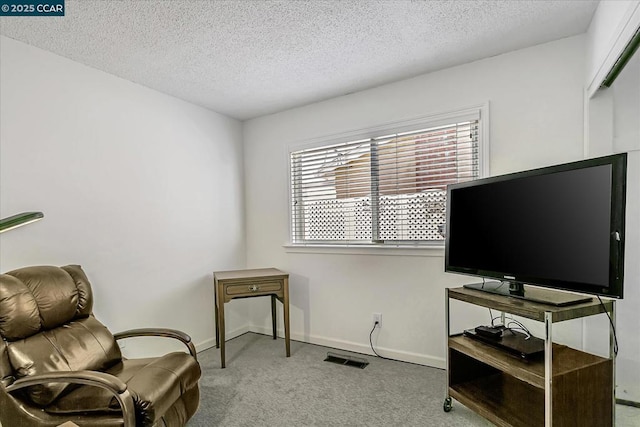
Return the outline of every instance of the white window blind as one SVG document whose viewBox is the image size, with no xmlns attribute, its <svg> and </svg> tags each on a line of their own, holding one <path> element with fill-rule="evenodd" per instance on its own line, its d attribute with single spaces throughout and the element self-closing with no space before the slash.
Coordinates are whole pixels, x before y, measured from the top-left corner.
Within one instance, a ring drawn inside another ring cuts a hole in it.
<svg viewBox="0 0 640 427">
<path fill-rule="evenodd" d="M 290 152 L 291 183 L 292 239 L 293 244 L 329 244 L 432 243 L 444 240 L 443 232 L 446 215 L 446 185 L 475 179 L 480 175 L 478 134 L 479 118 L 448 124 L 342 143 L 331 144 Z"/>
</svg>

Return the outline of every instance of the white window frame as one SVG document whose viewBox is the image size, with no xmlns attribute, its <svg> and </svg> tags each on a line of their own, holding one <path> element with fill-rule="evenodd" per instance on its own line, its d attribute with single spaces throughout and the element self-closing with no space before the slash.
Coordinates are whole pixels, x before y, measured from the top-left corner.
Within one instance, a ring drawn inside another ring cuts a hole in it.
<svg viewBox="0 0 640 427">
<path fill-rule="evenodd" d="M 284 245 L 288 252 L 335 253 L 381 253 L 388 254 L 390 249 L 393 255 L 442 255 L 444 251 L 444 241 L 421 241 L 413 243 L 404 242 L 385 242 L 381 243 L 369 242 L 358 243 L 348 242 L 342 243 L 292 242 L 293 230 L 292 206 L 291 157 L 292 152 L 363 139 L 375 138 L 384 135 L 407 132 L 472 120 L 478 119 L 478 134 L 479 178 L 489 176 L 489 102 L 451 111 L 382 124 L 368 128 L 350 131 L 307 140 L 287 147 L 287 168 L 288 184 L 287 195 L 289 208 L 288 213 L 288 243 Z"/>
</svg>

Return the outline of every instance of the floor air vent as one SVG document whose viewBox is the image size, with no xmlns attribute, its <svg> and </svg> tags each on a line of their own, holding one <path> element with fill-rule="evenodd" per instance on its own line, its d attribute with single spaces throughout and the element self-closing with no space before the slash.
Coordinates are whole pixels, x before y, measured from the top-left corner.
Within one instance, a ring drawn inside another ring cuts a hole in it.
<svg viewBox="0 0 640 427">
<path fill-rule="evenodd" d="M 363 369 L 370 363 L 364 359 L 348 355 L 339 354 L 331 352 L 327 352 L 327 357 L 323 360 L 325 361 L 338 364 L 356 367 Z"/>
</svg>

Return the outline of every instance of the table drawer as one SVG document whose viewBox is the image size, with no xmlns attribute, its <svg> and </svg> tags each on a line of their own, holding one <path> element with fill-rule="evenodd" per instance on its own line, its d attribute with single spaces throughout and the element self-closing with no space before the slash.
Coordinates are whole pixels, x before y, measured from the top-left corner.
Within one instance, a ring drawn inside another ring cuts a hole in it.
<svg viewBox="0 0 640 427">
<path fill-rule="evenodd" d="M 283 287 L 282 281 L 267 281 L 265 282 L 249 282 L 226 285 L 226 294 L 231 296 L 260 294 L 265 293 L 275 293 L 281 291 Z"/>
</svg>

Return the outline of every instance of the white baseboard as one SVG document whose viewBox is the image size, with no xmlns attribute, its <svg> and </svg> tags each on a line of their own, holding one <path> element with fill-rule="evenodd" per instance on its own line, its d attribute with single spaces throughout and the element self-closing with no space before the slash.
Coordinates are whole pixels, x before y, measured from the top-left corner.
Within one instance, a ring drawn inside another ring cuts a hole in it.
<svg viewBox="0 0 640 427">
<path fill-rule="evenodd" d="M 216 346 L 215 336 L 196 344 L 195 343 L 196 351 L 199 352 L 212 348 Z M 250 329 L 248 325 L 245 325 L 232 331 L 227 332 L 225 337 L 225 341 L 235 338 L 245 333 L 250 332 Z"/>
<path fill-rule="evenodd" d="M 290 338 L 297 341 L 324 346 L 347 351 L 370 355 L 374 355 L 369 345 L 325 337 L 310 335 L 308 336 L 292 332 Z M 446 369 L 446 362 L 444 358 L 437 357 L 410 352 L 402 351 L 381 347 L 376 347 L 376 352 L 381 356 L 395 360 L 417 364 L 442 369 Z M 272 335 L 272 328 L 253 325 L 248 328 L 248 331 L 267 335 Z M 284 337 L 284 331 L 279 329 L 277 332 L 278 337 Z"/>
</svg>

